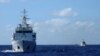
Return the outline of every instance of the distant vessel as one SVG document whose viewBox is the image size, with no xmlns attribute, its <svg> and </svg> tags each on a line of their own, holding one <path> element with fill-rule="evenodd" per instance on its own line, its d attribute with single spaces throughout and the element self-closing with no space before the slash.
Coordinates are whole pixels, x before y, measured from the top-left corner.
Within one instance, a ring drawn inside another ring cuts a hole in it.
<svg viewBox="0 0 100 56">
<path fill-rule="evenodd" d="M 36 34 L 33 30 L 31 25 L 30 27 L 30 24 L 27 23 L 27 19 L 28 19 L 26 16 L 26 11 L 24 8 L 24 15 L 22 19 L 22 23 L 18 25 L 14 33 L 13 32 L 12 43 L 12 47 L 15 52 L 33 52 L 35 50 L 36 44 Z"/>
<path fill-rule="evenodd" d="M 82 41 L 80 46 L 86 46 L 86 42 L 84 40 Z"/>
</svg>

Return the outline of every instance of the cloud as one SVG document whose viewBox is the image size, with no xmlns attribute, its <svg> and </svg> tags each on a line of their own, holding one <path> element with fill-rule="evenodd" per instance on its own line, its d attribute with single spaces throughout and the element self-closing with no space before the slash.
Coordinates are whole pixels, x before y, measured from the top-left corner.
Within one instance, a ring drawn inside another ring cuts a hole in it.
<svg viewBox="0 0 100 56">
<path fill-rule="evenodd" d="M 0 3 L 7 3 L 11 0 L 0 0 Z"/>
<path fill-rule="evenodd" d="M 68 17 L 69 16 L 77 16 L 79 14 L 76 12 L 71 8 L 66 8 L 61 10 L 60 10 L 54 13 L 55 16 L 67 17 L 66 16 Z"/>
<path fill-rule="evenodd" d="M 75 24 L 76 28 L 80 28 L 89 29 L 95 25 L 95 23 L 94 22 L 82 21 L 76 21 Z"/>
<path fill-rule="evenodd" d="M 69 20 L 65 19 L 65 18 L 60 19 L 60 18 L 50 19 L 50 20 L 45 21 L 45 23 L 46 25 L 50 25 L 46 27 L 49 27 L 49 30 L 50 32 L 57 32 L 61 30 L 61 27 L 63 27 L 70 23 Z M 63 28 L 62 29 L 63 29 Z"/>
<path fill-rule="evenodd" d="M 35 25 L 38 30 L 42 30 L 43 28 L 46 29 L 48 29 L 50 31 L 51 29 L 51 32 L 57 31 L 55 32 L 60 31 L 62 32 L 68 29 L 72 30 L 73 29 L 82 29 L 80 30 L 84 29 L 88 29 L 92 28 L 95 24 L 96 23 L 89 21 L 91 22 L 85 21 L 78 21 L 72 22 L 72 21 L 65 18 L 61 19 L 63 18 L 57 18 L 53 19 L 47 20 L 43 22 L 36 22 Z M 45 30 L 45 31 L 46 31 L 47 30 Z"/>
<path fill-rule="evenodd" d="M 65 19 L 55 18 L 57 19 L 52 19 L 45 21 L 46 24 L 50 24 L 54 26 L 62 26 L 69 23 L 66 19 Z"/>
<path fill-rule="evenodd" d="M 46 20 L 42 22 L 36 22 L 35 24 L 35 28 L 38 30 L 42 30 L 46 28 L 46 30 L 52 32 L 52 29 L 57 29 L 55 30 L 59 29 L 59 28 L 64 26 L 68 24 L 69 22 L 69 21 L 65 19 L 56 18 L 54 19 Z"/>
<path fill-rule="evenodd" d="M 71 42 L 72 41 L 68 41 L 75 38 L 77 39 L 73 40 L 77 42 L 76 40 L 79 39 L 77 40 L 85 39 L 83 37 L 91 32 L 91 33 L 95 31 L 92 30 L 93 27 L 94 29 L 95 23 L 92 21 L 79 21 L 81 20 L 74 21 L 74 22 L 69 19 L 65 18 L 52 18 L 54 19 L 49 19 L 44 21 L 38 22 L 37 21 L 34 25 L 36 26 L 34 26 L 36 31 L 37 31 L 38 37 L 40 39 L 37 40 L 38 44 L 66 44 L 71 43 L 74 41 Z M 66 39 L 70 39 L 68 40 Z M 50 41 L 51 40 L 53 41 Z"/>
</svg>

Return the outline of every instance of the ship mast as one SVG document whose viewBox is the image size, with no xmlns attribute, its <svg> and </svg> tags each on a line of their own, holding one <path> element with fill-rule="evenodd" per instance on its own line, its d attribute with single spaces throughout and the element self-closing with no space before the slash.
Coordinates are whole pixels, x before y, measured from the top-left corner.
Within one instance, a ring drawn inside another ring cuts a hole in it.
<svg viewBox="0 0 100 56">
<path fill-rule="evenodd" d="M 23 27 L 27 27 L 27 19 L 29 19 L 25 16 L 28 16 L 26 14 L 26 10 L 24 9 L 23 13 L 22 24 Z"/>
</svg>

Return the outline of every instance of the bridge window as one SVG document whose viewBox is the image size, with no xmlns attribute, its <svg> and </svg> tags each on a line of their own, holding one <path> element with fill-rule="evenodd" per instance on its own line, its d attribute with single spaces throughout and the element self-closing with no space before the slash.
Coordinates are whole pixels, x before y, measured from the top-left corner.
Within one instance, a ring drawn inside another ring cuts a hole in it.
<svg viewBox="0 0 100 56">
<path fill-rule="evenodd" d="M 15 31 L 18 33 L 32 33 L 32 31 Z"/>
</svg>

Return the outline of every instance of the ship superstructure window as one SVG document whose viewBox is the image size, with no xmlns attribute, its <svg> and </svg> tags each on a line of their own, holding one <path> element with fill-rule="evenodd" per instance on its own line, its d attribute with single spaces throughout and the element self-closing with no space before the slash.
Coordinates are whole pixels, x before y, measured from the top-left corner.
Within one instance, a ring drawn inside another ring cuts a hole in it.
<svg viewBox="0 0 100 56">
<path fill-rule="evenodd" d="M 32 33 L 32 31 L 15 31 L 18 33 Z"/>
</svg>

